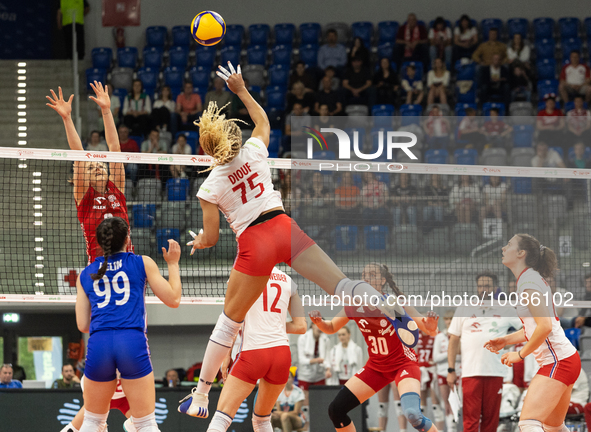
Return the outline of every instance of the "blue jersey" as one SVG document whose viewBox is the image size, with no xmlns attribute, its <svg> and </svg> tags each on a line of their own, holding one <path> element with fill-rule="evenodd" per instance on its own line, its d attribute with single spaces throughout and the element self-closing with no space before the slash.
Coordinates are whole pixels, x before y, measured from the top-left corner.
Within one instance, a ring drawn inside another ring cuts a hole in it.
<svg viewBox="0 0 591 432">
<path fill-rule="evenodd" d="M 82 271 L 80 275 L 80 281 L 83 288 L 90 301 L 91 311 L 90 334 L 97 331 L 108 330 L 136 329 L 146 331 L 145 293 L 147 277 L 142 256 L 126 252 L 121 252 L 109 257 L 108 268 L 102 279 L 95 281 L 91 279 L 91 274 L 96 274 L 104 261 L 104 257 L 99 257 Z"/>
</svg>

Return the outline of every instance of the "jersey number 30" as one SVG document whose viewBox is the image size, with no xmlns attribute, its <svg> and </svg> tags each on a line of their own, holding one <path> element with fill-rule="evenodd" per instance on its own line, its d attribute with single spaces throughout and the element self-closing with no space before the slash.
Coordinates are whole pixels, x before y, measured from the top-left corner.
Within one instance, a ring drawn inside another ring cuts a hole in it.
<svg viewBox="0 0 591 432">
<path fill-rule="evenodd" d="M 390 352 L 389 351 L 386 338 L 384 337 L 377 337 L 377 341 L 375 336 L 370 336 L 366 339 L 371 343 L 371 350 L 370 348 L 371 353 L 376 354 L 386 355 Z"/>
<path fill-rule="evenodd" d="M 105 297 L 102 302 L 97 304 L 97 308 L 103 308 L 109 304 L 111 297 L 111 287 L 116 294 L 123 294 L 123 298 L 115 301 L 116 306 L 120 306 L 126 304 L 130 296 L 130 285 L 128 277 L 126 273 L 120 270 L 113 278 L 111 283 L 106 275 L 102 279 L 94 281 L 93 286 L 95 294 L 99 297 Z M 99 284 L 101 280 L 104 285 L 104 290 L 101 290 Z"/>
<path fill-rule="evenodd" d="M 253 180 L 258 176 L 258 173 L 254 173 L 254 174 L 247 178 L 246 180 L 251 190 L 255 190 L 256 188 L 260 188 L 260 191 L 254 198 L 261 196 L 264 191 L 264 187 L 263 183 L 259 183 L 255 184 Z M 246 204 L 248 200 L 246 195 L 247 191 L 246 190 L 246 186 L 245 182 L 241 182 L 232 188 L 233 192 L 240 190 L 241 194 L 242 204 Z"/>
</svg>

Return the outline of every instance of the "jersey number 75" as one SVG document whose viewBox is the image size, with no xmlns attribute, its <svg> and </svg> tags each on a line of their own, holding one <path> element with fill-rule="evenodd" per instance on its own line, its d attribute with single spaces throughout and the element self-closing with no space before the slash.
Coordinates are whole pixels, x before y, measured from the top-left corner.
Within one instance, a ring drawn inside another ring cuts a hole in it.
<svg viewBox="0 0 591 432">
<path fill-rule="evenodd" d="M 254 198 L 261 196 L 264 191 L 264 187 L 263 183 L 254 184 L 253 180 L 258 176 L 258 173 L 254 173 L 254 174 L 247 178 L 246 180 L 251 190 L 255 190 L 256 188 L 260 188 L 260 191 Z M 246 195 L 247 191 L 245 182 L 241 182 L 232 188 L 232 191 L 236 191 L 240 190 L 241 194 L 242 204 L 246 204 L 248 200 Z"/>
</svg>

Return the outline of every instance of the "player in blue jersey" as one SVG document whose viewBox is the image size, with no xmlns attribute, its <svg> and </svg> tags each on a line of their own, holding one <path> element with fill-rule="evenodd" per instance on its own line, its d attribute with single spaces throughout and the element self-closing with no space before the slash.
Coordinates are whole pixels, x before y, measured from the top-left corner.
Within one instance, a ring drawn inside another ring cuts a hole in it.
<svg viewBox="0 0 591 432">
<path fill-rule="evenodd" d="M 162 277 L 156 264 L 150 257 L 124 252 L 130 240 L 128 223 L 119 216 L 103 220 L 97 228 L 96 234 L 98 242 L 104 253 L 82 271 L 77 282 L 76 320 L 80 331 L 90 334 L 86 359 L 84 399 L 85 412 L 84 419 L 80 432 L 99 432 L 106 424 L 110 402 L 116 387 L 117 380 L 116 369 L 121 373 L 121 384 L 129 402 L 134 426 L 140 432 L 159 432 L 155 419 L 155 399 L 154 378 L 146 332 L 145 292 L 147 282 L 158 298 L 169 307 L 178 308 L 181 295 L 181 282 L 178 262 L 180 258 L 180 246 L 173 240 L 169 240 L 169 249 L 162 248 L 163 256 L 168 265 L 169 281 Z"/>
</svg>

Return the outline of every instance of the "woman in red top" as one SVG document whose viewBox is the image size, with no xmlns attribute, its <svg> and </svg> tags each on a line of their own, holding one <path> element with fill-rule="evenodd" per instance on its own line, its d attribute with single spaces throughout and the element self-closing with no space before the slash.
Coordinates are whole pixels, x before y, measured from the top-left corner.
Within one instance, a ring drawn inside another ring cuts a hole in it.
<svg viewBox="0 0 591 432">
<path fill-rule="evenodd" d="M 125 171 L 122 163 L 110 163 L 109 168 L 104 162 L 90 161 L 74 161 L 74 175 L 72 180 L 78 217 L 82 227 L 86 244 L 86 251 L 89 258 L 88 264 L 92 263 L 97 257 L 103 255 L 102 250 L 98 244 L 96 237 L 96 228 L 103 219 L 111 217 L 121 217 L 129 224 L 125 194 Z M 105 128 L 105 136 L 110 152 L 120 152 L 120 146 L 116 126 L 110 108 L 110 99 L 107 92 L 98 81 L 91 85 L 97 97 L 89 97 L 101 107 Z M 61 87 L 59 87 L 59 97 L 51 90 L 52 97 L 46 97 L 50 101 L 47 105 L 56 111 L 63 119 L 69 146 L 71 150 L 84 150 L 81 142 L 71 117 L 73 95 L 65 102 Z M 127 251 L 133 251 L 131 244 Z"/>
</svg>

